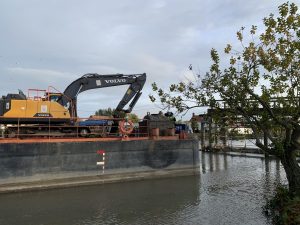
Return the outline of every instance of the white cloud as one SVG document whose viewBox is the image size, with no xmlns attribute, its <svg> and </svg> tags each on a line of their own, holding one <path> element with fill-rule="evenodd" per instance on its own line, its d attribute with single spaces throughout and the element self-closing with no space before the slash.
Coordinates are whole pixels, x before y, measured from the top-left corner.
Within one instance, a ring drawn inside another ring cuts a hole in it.
<svg viewBox="0 0 300 225">
<path fill-rule="evenodd" d="M 63 86 L 63 84 L 68 82 L 68 80 L 73 80 L 71 79 L 76 77 L 68 72 L 64 72 L 46 69 L 23 68 L 21 67 L 11 67 L 6 69 L 7 73 L 8 73 L 10 78 L 14 80 L 15 80 L 15 86 L 24 88 L 32 88 L 34 87 L 27 86 L 29 87 L 24 87 L 23 84 L 32 85 L 36 86 L 34 88 L 47 88 L 49 86 L 53 86 L 61 91 L 64 91 Z M 8 78 L 7 76 L 4 80 Z"/>
<path fill-rule="evenodd" d="M 235 32 L 242 26 L 248 26 L 262 23 L 262 18 L 275 11 L 278 5 L 286 0 L 255 0 L 246 2 L 242 0 L 215 0 L 211 1 L 195 0 L 153 0 L 149 1 L 131 0 L 117 0 L 105 1 L 91 0 L 87 2 L 79 0 L 64 0 L 43 1 L 29 0 L 25 1 L 15 0 L 1 0 L 0 5 L 0 27 L 1 31 L 0 44 L 0 95 L 4 95 L 9 91 L 19 88 L 44 87 L 52 85 L 62 90 L 75 79 L 86 73 L 110 74 L 115 73 L 147 73 L 148 77 L 143 96 L 136 106 L 150 104 L 147 97 L 151 91 L 150 84 L 155 81 L 161 86 L 166 87 L 171 83 L 175 83 L 185 78 L 189 63 L 193 65 L 197 72 L 205 72 L 209 67 L 210 60 L 209 50 L 213 47 L 221 51 L 227 43 L 236 42 Z M 300 0 L 295 0 L 295 4 L 300 4 Z M 92 103 L 85 108 L 92 107 Z M 92 93 L 98 97 L 98 93 Z"/>
<path fill-rule="evenodd" d="M 12 68 L 7 68 L 7 70 L 15 75 L 19 75 L 28 77 L 32 77 L 36 79 L 39 79 L 43 81 L 46 79 L 53 79 L 51 80 L 60 79 L 64 79 L 70 76 L 70 73 L 57 71 L 45 69 L 24 68 L 20 67 L 10 67 Z"/>
</svg>

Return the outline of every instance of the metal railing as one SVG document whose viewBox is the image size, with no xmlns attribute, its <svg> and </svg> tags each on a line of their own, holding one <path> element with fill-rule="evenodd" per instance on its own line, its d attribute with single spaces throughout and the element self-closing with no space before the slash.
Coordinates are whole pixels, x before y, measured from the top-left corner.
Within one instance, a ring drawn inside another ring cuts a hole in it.
<svg viewBox="0 0 300 225">
<path fill-rule="evenodd" d="M 107 119 L 91 118 L 69 118 L 58 121 L 57 118 L 48 117 L 38 118 L 30 118 L 8 117 L 10 118 L 0 116 L 0 136 L 1 140 L 10 140 L 17 139 L 15 140 L 28 139 L 75 139 L 86 138 L 113 139 L 148 138 L 181 138 L 185 139 L 185 137 L 179 134 L 175 134 L 175 128 L 166 126 L 164 121 L 150 121 L 146 119 L 141 120 L 137 123 L 133 123 L 133 130 L 129 133 L 123 133 L 120 131 L 119 122 L 127 119 L 123 119 L 112 118 Z M 132 123 L 125 123 L 124 124 L 132 125 Z M 34 122 L 35 121 L 40 121 L 40 123 Z M 69 121 L 66 123 L 61 121 Z"/>
</svg>

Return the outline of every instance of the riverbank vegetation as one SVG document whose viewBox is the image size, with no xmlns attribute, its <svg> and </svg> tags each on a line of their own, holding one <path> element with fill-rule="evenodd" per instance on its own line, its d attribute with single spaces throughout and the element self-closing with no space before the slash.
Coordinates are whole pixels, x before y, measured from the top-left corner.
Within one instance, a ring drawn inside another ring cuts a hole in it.
<svg viewBox="0 0 300 225">
<path fill-rule="evenodd" d="M 289 192 L 287 188 L 283 186 L 279 186 L 276 190 L 275 196 L 267 202 L 266 207 L 265 205 L 264 210 L 267 216 L 271 218 L 274 224 L 279 225 L 296 225 L 300 224 L 300 197 L 298 196 L 294 196 Z"/>
<path fill-rule="evenodd" d="M 266 153 L 275 155 L 280 159 L 286 173 L 291 196 L 300 196 L 300 167 L 296 159 L 300 149 L 300 62 L 299 58 L 300 52 L 300 16 L 297 4 L 288 2 L 278 6 L 278 12 L 271 14 L 263 19 L 264 28 L 253 26 L 248 29 L 243 27 L 236 33 L 239 46 L 228 44 L 225 48 L 222 58 L 216 49 L 211 50 L 212 65 L 206 74 L 195 74 L 195 80 L 173 84 L 167 89 L 158 87 L 156 83 L 151 84 L 155 94 L 149 96 L 154 103 L 157 99 L 168 108 L 174 107 L 180 113 L 198 107 L 209 106 L 222 120 L 225 128 L 227 122 L 242 118 L 251 129 L 256 141 L 256 145 Z M 279 129 L 281 133 L 274 132 L 274 128 Z M 263 142 L 260 138 L 263 132 L 264 138 Z M 221 62 L 221 58 L 229 62 Z"/>
</svg>

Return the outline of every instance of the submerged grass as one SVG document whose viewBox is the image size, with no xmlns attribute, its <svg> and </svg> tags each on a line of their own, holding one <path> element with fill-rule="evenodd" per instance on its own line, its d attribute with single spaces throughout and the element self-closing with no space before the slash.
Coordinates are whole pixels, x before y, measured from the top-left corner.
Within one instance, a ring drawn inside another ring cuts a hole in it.
<svg viewBox="0 0 300 225">
<path fill-rule="evenodd" d="M 278 186 L 276 190 L 275 194 L 272 199 L 269 200 L 264 208 L 264 210 L 267 216 L 271 218 L 274 224 L 279 225 L 300 225 L 300 196 L 293 196 L 293 195 L 289 193 L 288 188 L 284 186 Z"/>
</svg>

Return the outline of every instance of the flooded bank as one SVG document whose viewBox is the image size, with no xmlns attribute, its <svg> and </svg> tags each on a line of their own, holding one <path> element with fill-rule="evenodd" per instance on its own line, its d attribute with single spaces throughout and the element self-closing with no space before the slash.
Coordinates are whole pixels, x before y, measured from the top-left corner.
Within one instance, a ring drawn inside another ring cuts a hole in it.
<svg viewBox="0 0 300 225">
<path fill-rule="evenodd" d="M 274 159 L 266 160 L 261 158 L 232 156 L 212 153 L 200 153 L 201 176 L 196 176 L 162 179 L 110 184 L 95 186 L 54 190 L 0 195 L 0 225 L 15 225 L 19 224 L 26 225 L 38 224 L 42 225 L 59 225 L 126 224 L 156 224 L 160 225 L 171 224 L 209 224 L 213 225 L 224 224 L 258 224 L 263 225 L 268 223 L 261 209 L 265 202 L 266 197 L 270 196 L 276 185 L 280 182 L 285 184 L 286 180 L 283 169 L 279 161 Z"/>
</svg>

